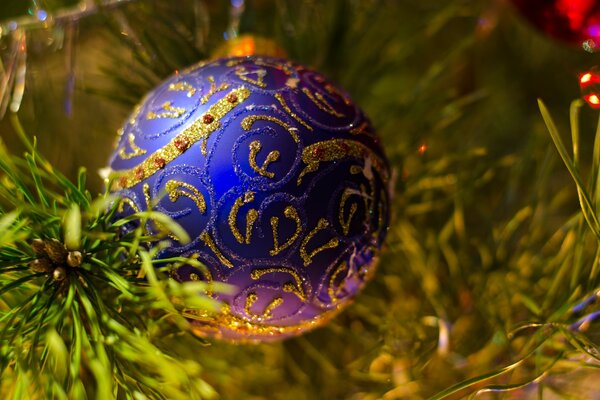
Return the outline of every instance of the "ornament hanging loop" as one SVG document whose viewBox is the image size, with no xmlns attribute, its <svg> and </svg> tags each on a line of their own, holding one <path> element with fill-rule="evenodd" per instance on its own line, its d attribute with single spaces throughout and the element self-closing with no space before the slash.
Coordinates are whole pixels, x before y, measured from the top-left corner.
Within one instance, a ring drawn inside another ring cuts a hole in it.
<svg viewBox="0 0 600 400">
<path fill-rule="evenodd" d="M 227 30 L 224 35 L 226 40 L 230 40 L 238 38 L 239 33 L 239 29 L 241 18 L 244 12 L 245 8 L 245 0 L 230 0 L 229 24 Z"/>
<path fill-rule="evenodd" d="M 211 58 L 213 60 L 226 57 L 237 57 L 257 55 L 258 56 L 267 56 L 281 58 L 288 58 L 287 54 L 274 40 L 250 34 L 246 34 L 240 35 L 239 30 L 241 19 L 245 10 L 245 0 L 230 0 L 230 10 L 228 27 L 224 35 L 226 41 L 214 51 Z"/>
</svg>

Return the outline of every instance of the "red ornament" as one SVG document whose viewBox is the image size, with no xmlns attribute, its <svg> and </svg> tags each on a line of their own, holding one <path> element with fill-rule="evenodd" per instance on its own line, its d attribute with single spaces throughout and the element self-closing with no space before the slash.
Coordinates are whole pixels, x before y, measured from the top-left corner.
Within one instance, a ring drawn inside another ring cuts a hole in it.
<svg viewBox="0 0 600 400">
<path fill-rule="evenodd" d="M 579 77 L 580 86 L 582 97 L 592 108 L 599 109 L 600 107 L 600 73 L 598 68 L 594 67 L 590 71 L 583 74 Z"/>
<path fill-rule="evenodd" d="M 576 45 L 582 45 L 587 49 L 593 50 L 600 46 L 600 0 L 510 0 L 526 19 L 539 29 L 551 37 Z"/>
</svg>

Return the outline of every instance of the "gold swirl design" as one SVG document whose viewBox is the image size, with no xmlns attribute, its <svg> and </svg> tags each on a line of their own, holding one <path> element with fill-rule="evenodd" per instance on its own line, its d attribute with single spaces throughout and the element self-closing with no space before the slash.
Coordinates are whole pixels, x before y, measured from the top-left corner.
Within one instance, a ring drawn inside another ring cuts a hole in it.
<svg viewBox="0 0 600 400">
<path fill-rule="evenodd" d="M 272 311 L 274 310 L 283 303 L 284 299 L 280 297 L 276 297 L 266 306 L 262 316 L 263 318 L 268 319 L 272 317 Z"/>
<path fill-rule="evenodd" d="M 347 106 L 350 106 L 352 103 L 351 99 L 344 93 L 340 91 L 340 90 L 330 83 L 326 83 L 325 85 L 325 89 L 329 94 L 337 96 L 342 99 Z"/>
<path fill-rule="evenodd" d="M 301 287 L 291 282 L 286 282 L 281 288 L 285 291 L 283 292 L 293 293 L 302 301 L 306 301 L 306 296 L 304 292 L 301 288 Z"/>
<path fill-rule="evenodd" d="M 133 125 L 134 124 L 135 124 L 138 117 L 141 112 L 143 103 L 143 100 L 141 103 L 136 105 L 134 110 L 129 119 L 129 123 Z"/>
<path fill-rule="evenodd" d="M 344 114 L 337 112 L 321 94 L 321 93 L 315 91 L 314 93 L 307 88 L 303 86 L 302 91 L 318 108 L 327 113 L 338 118 L 344 117 Z"/>
<path fill-rule="evenodd" d="M 339 288 L 335 288 L 335 281 L 340 274 L 346 270 L 347 266 L 347 262 L 342 262 L 337 266 L 335 270 L 332 274 L 329 280 L 328 291 L 328 295 L 330 299 L 334 304 L 338 302 L 338 298 Z"/>
<path fill-rule="evenodd" d="M 268 72 L 264 69 L 259 69 L 252 71 L 248 71 L 244 66 L 240 66 L 236 68 L 235 73 L 240 79 L 246 82 L 259 87 L 264 88 L 267 86 L 264 80 Z M 250 75 L 256 75 L 256 79 L 250 78 Z"/>
<path fill-rule="evenodd" d="M 135 140 L 135 136 L 131 132 L 128 136 L 128 142 L 131 152 L 128 153 L 125 147 L 125 145 L 119 149 L 118 155 L 121 159 L 126 160 L 139 156 L 143 155 L 147 153 L 147 151 L 143 149 L 136 145 Z"/>
<path fill-rule="evenodd" d="M 202 152 L 205 156 L 206 152 L 205 146 L 210 135 L 220 127 L 220 120 L 238 105 L 247 99 L 250 94 L 249 90 L 243 87 L 240 87 L 229 92 L 229 94 L 210 107 L 207 112 L 182 132 L 175 137 L 166 145 L 158 150 L 140 164 L 132 169 L 119 171 L 115 171 L 111 174 L 111 178 L 120 178 L 113 181 L 111 188 L 115 190 L 132 187 L 151 176 L 175 159 L 187 149 L 180 144 L 185 142 L 189 146 L 201 140 L 203 141 Z M 211 115 L 212 121 L 210 118 L 204 119 L 206 115 Z"/>
<path fill-rule="evenodd" d="M 244 308 L 246 315 L 251 316 L 252 316 L 251 309 L 252 305 L 258 300 L 258 296 L 256 293 L 252 292 L 246 296 Z"/>
<path fill-rule="evenodd" d="M 282 267 L 274 268 L 258 268 L 251 271 L 250 277 L 254 280 L 259 280 L 262 276 L 273 273 L 286 273 L 290 275 L 294 278 L 294 282 L 289 281 L 283 284 L 282 289 L 283 287 L 284 292 L 293 293 L 299 297 L 303 302 L 306 298 L 306 294 L 302 286 L 302 280 L 298 273 L 290 268 Z"/>
<path fill-rule="evenodd" d="M 224 256 L 217 246 L 208 232 L 204 232 L 200 235 L 200 239 L 209 247 L 209 249 L 213 252 L 217 258 L 221 263 L 229 268 L 234 268 L 233 264 Z"/>
<path fill-rule="evenodd" d="M 253 62 L 257 65 L 260 65 L 269 68 L 274 68 L 283 72 L 287 75 L 290 76 L 293 74 L 293 70 L 290 62 L 283 63 L 279 62 L 275 63 L 267 62 L 266 60 L 258 58 Z"/>
<path fill-rule="evenodd" d="M 267 115 L 252 115 L 243 119 L 241 125 L 243 129 L 247 131 L 251 129 L 253 125 L 256 121 L 263 120 L 275 123 L 286 129 L 295 142 L 298 143 L 300 142 L 297 132 L 297 129 L 275 117 Z"/>
<path fill-rule="evenodd" d="M 284 63 L 278 62 L 274 63 L 269 61 L 262 58 L 256 58 L 252 61 L 255 65 L 259 65 L 267 68 L 271 68 L 276 69 L 285 73 L 286 75 L 291 76 L 294 72 L 293 65 L 289 62 Z M 227 61 L 225 65 L 229 67 L 237 66 L 248 61 L 243 56 L 238 58 Z"/>
<path fill-rule="evenodd" d="M 240 208 L 245 204 L 247 204 L 253 201 L 255 193 L 251 191 L 249 191 L 237 199 L 234 203 L 228 217 L 228 223 L 231 231 L 238 243 L 243 244 L 243 243 L 250 244 L 251 240 L 251 235 L 253 226 L 258 217 L 258 211 L 255 209 L 250 209 L 246 216 L 246 228 L 245 237 L 241 234 L 236 225 L 237 216 Z"/>
<path fill-rule="evenodd" d="M 117 210 L 120 214 L 124 212 L 124 206 L 127 205 L 133 209 L 135 213 L 139 213 L 140 211 L 139 207 L 136 204 L 133 200 L 127 197 L 122 197 L 119 202 L 118 205 Z"/>
<path fill-rule="evenodd" d="M 266 339 L 276 339 L 283 336 L 288 336 L 295 335 L 308 330 L 316 328 L 325 324 L 341 311 L 341 308 L 337 307 L 308 320 L 292 325 L 280 326 L 269 324 L 265 324 L 255 321 L 251 321 L 233 314 L 226 303 L 222 308 L 220 313 L 214 314 L 202 310 L 184 309 L 182 313 L 183 316 L 197 322 L 192 324 L 192 332 L 196 335 L 202 337 L 209 336 L 221 339 L 235 341 L 235 343 L 246 342 L 252 343 L 259 342 Z M 228 335 L 227 333 L 233 333 L 233 336 Z"/>
<path fill-rule="evenodd" d="M 149 120 L 167 118 L 175 119 L 180 117 L 183 113 L 187 112 L 185 108 L 178 107 L 174 107 L 171 102 L 165 102 L 162 106 L 163 112 L 157 113 L 153 111 L 149 111 L 146 116 L 146 119 Z"/>
<path fill-rule="evenodd" d="M 297 210 L 292 206 L 287 206 L 284 211 L 285 217 L 292 220 L 296 223 L 296 228 L 293 234 L 283 245 L 279 245 L 278 231 L 279 217 L 273 217 L 269 220 L 272 228 L 274 247 L 269 253 L 272 257 L 276 255 L 291 245 L 299 236 L 302 230 L 301 221 L 298 214 Z"/>
<path fill-rule="evenodd" d="M 250 151 L 249 158 L 249 163 L 252 169 L 260 175 L 267 177 L 272 179 L 276 174 L 267 170 L 268 165 L 278 160 L 280 155 L 280 152 L 276 150 L 269 152 L 262 166 L 259 167 L 256 161 L 256 156 L 262 150 L 262 145 L 260 141 L 256 140 L 250 143 L 249 147 Z"/>
<path fill-rule="evenodd" d="M 283 298 L 279 297 L 275 297 L 264 309 L 262 314 L 256 314 L 252 313 L 251 308 L 258 299 L 258 294 L 252 292 L 247 295 L 244 308 L 245 313 L 253 319 L 268 319 L 272 316 L 271 312 L 283 303 Z"/>
<path fill-rule="evenodd" d="M 207 79 L 211 85 L 210 89 L 208 93 L 202 97 L 201 102 L 201 104 L 206 104 L 212 95 L 220 91 L 226 90 L 230 87 L 227 83 L 223 83 L 217 87 L 213 76 L 208 76 Z"/>
<path fill-rule="evenodd" d="M 366 121 L 363 121 L 359 126 L 350 130 L 350 134 L 355 135 L 360 135 L 368 131 L 369 125 Z"/>
<path fill-rule="evenodd" d="M 364 159 L 366 163 L 370 162 L 372 167 L 378 172 L 385 185 L 389 180 L 389 174 L 384 161 L 373 152 L 370 148 L 359 142 L 345 139 L 334 139 L 326 141 L 319 142 L 309 145 L 302 152 L 302 161 L 307 165 L 301 172 L 296 183 L 300 185 L 304 176 L 309 173 L 317 171 L 321 162 L 327 162 L 334 161 L 349 157 Z"/>
<path fill-rule="evenodd" d="M 146 207 L 150 211 L 153 207 L 151 199 L 150 188 L 149 184 L 144 182 L 142 190 L 144 195 L 144 196 Z"/>
<path fill-rule="evenodd" d="M 204 197 L 197 188 L 190 184 L 185 182 L 174 180 L 169 180 L 166 184 L 166 190 L 168 194 L 170 201 L 174 203 L 182 196 L 186 197 L 192 200 L 195 204 L 200 212 L 200 213 L 204 214 L 206 211 L 206 203 Z M 182 188 L 189 190 L 189 192 L 182 190 Z"/>
<path fill-rule="evenodd" d="M 196 93 L 197 89 L 189 83 L 187 82 L 180 82 L 176 83 L 173 83 L 169 85 L 168 90 L 171 91 L 187 91 L 187 97 L 190 98 Z"/>
<path fill-rule="evenodd" d="M 293 112 L 281 94 L 282 93 L 276 93 L 274 96 L 278 101 L 281 105 L 284 110 L 293 118 L 302 125 L 306 128 L 311 131 L 313 131 L 313 129 L 307 122 L 300 118 L 297 114 Z"/>
<path fill-rule="evenodd" d="M 358 205 L 355 201 L 351 204 L 349 214 L 347 219 L 344 218 L 344 212 L 346 203 L 348 199 L 351 195 L 356 194 L 356 191 L 350 188 L 346 188 L 343 193 L 340 201 L 339 212 L 339 216 L 338 214 L 340 224 L 341 224 L 344 235 L 348 235 L 352 219 L 358 208 Z"/>
<path fill-rule="evenodd" d="M 303 240 L 301 244 L 300 251 L 300 255 L 304 262 L 304 266 L 307 267 L 311 263 L 313 258 L 319 253 L 325 250 L 330 249 L 336 248 L 339 244 L 339 240 L 337 238 L 333 238 L 323 245 L 316 248 L 309 253 L 307 252 L 306 247 L 309 241 L 320 231 L 327 228 L 329 226 L 329 222 L 325 219 L 321 218 L 318 222 L 316 227 L 310 232 L 307 235 Z"/>
</svg>

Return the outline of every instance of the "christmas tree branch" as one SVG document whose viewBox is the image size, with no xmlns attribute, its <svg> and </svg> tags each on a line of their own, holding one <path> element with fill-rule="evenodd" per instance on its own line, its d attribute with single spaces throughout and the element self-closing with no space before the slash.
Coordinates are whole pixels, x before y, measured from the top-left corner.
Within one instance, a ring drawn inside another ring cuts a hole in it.
<svg viewBox="0 0 600 400">
<path fill-rule="evenodd" d="M 142 395 L 154 398 L 182 399 L 211 397 L 215 392 L 200 378 L 201 367 L 192 361 L 175 359 L 157 346 L 161 333 L 175 324 L 182 333 L 188 331 L 188 323 L 181 315 L 181 309 L 216 310 L 217 304 L 202 294 L 207 286 L 199 282 L 180 284 L 166 278 L 169 269 L 185 264 L 202 267 L 196 259 L 176 258 L 158 263 L 154 258 L 167 234 L 176 235 L 182 243 L 189 239 L 182 228 L 162 214 L 150 210 L 121 220 L 115 216 L 119 203 L 118 199 L 103 195 L 95 199 L 85 189 L 85 171 L 81 172 L 77 183 L 72 183 L 53 168 L 36 150 L 36 143 L 28 140 L 17 118 L 13 117 L 14 127 L 29 152 L 22 158 L 13 156 L 2 147 L 0 161 L 4 183 L 0 188 L 3 210 L 0 226 L 4 227 L 0 243 L 0 368 L 3 377 L 14 379 L 14 386 L 1 389 L 16 398 L 46 397 L 61 398 L 138 398 Z M 148 235 L 144 227 L 155 222 L 164 232 L 157 236 Z M 138 278 L 140 270 L 144 271 L 145 279 Z"/>
<path fill-rule="evenodd" d="M 596 208 L 579 172 L 579 130 L 577 117 L 580 109 L 584 104 L 582 100 L 577 100 L 572 103 L 571 108 L 571 129 L 572 135 L 573 157 L 570 156 L 564 144 L 548 110 L 542 101 L 538 99 L 538 102 L 542 116 L 545 122 L 551 137 L 564 163 L 575 182 L 583 215 L 592 231 L 600 241 L 600 222 L 596 213 Z"/>
<path fill-rule="evenodd" d="M 108 10 L 134 2 L 139 0 L 104 0 L 100 1 L 92 0 L 82 0 L 77 5 L 70 7 L 66 7 L 53 12 L 36 7 L 32 15 L 26 15 L 6 21 L 0 21 L 0 37 L 8 35 L 12 32 L 19 30 L 46 29 L 57 24 L 73 23 L 81 19 L 95 14 L 101 11 Z"/>
<path fill-rule="evenodd" d="M 587 224 L 588 229 L 581 229 L 582 224 L 572 224 L 562 244 L 572 246 L 559 271 L 555 276 L 541 308 L 532 299 L 528 299 L 531 308 L 542 321 L 538 323 L 527 323 L 511 332 L 508 337 L 512 343 L 524 333 L 532 329 L 534 333 L 530 336 L 526 350 L 520 352 L 523 356 L 505 367 L 460 382 L 433 396 L 430 400 L 437 400 L 462 397 L 468 395 L 470 399 L 487 392 L 508 392 L 520 389 L 535 383 L 543 385 L 545 379 L 559 360 L 576 358 L 576 354 L 585 354 L 589 359 L 582 364 L 586 366 L 598 366 L 600 362 L 600 346 L 588 338 L 585 333 L 593 321 L 600 316 L 600 312 L 593 309 L 599 292 L 596 288 L 593 294 L 582 297 L 578 295 L 572 296 L 565 302 L 565 298 L 557 298 L 558 294 L 567 292 L 564 287 L 565 282 L 582 282 L 582 267 L 577 263 L 578 259 L 577 254 L 583 251 L 589 251 L 590 241 L 587 237 L 591 235 L 595 238 L 592 242 L 598 252 L 600 239 L 597 212 L 594 204 L 598 204 L 598 193 L 595 189 L 597 173 L 590 173 L 592 184 L 585 185 L 580 173 L 579 130 L 579 111 L 584 103 L 578 99 L 571 104 L 570 113 L 571 132 L 573 152 L 571 157 L 563 143 L 559 132 L 546 106 L 539 100 L 540 111 L 556 148 L 575 182 L 580 203 L 582 217 Z M 496 383 L 504 377 L 518 369 L 523 367 L 530 378 L 518 383 Z M 600 167 L 595 148 L 591 171 L 597 171 Z M 600 131 L 596 131 L 595 143 L 599 143 Z M 576 293 L 584 288 L 579 286 L 571 288 Z M 568 269 L 572 274 L 571 279 L 565 279 Z M 562 306 L 556 309 L 556 302 L 562 302 Z M 596 282 L 594 275 L 588 282 Z M 576 318 L 583 312 L 588 312 L 582 317 Z"/>
</svg>

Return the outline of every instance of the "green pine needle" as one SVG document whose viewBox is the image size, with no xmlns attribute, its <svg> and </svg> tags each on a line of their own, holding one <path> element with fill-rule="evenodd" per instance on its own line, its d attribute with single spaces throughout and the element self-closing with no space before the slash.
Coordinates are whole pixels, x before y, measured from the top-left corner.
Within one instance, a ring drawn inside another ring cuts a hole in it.
<svg viewBox="0 0 600 400">
<path fill-rule="evenodd" d="M 586 186 L 580 172 L 579 125 L 579 111 L 583 104 L 582 100 L 577 100 L 572 103 L 570 111 L 572 146 L 572 155 L 567 151 L 552 117 L 543 102 L 538 100 L 540 111 L 559 154 L 575 182 L 581 208 L 581 214 L 589 229 L 581 229 L 581 224 L 572 224 L 555 259 L 560 261 L 562 253 L 570 255 L 562 263 L 555 275 L 541 307 L 531 297 L 524 293 L 519 293 L 519 297 L 523 303 L 541 322 L 537 323 L 526 323 L 507 336 L 514 342 L 522 334 L 533 329 L 533 333 L 528 340 L 530 348 L 509 365 L 463 381 L 452 386 L 431 397 L 430 400 L 439 400 L 467 396 L 471 399 L 485 393 L 505 393 L 524 388 L 535 383 L 543 385 L 544 378 L 548 376 L 558 361 L 575 357 L 578 352 L 586 355 L 596 362 L 600 364 L 600 345 L 589 339 L 584 332 L 590 322 L 598 316 L 598 312 L 588 311 L 587 323 L 585 316 L 582 323 L 574 322 L 574 314 L 580 314 L 589 308 L 600 291 L 596 288 L 592 297 L 573 296 L 565 302 L 565 298 L 557 298 L 560 293 L 564 293 L 565 280 L 573 285 L 580 280 L 582 257 L 576 256 L 590 249 L 589 233 L 596 239 L 591 242 L 598 252 L 600 237 L 600 225 L 598 221 L 597 206 L 600 194 L 596 189 L 597 172 L 600 168 L 598 150 L 594 148 L 591 178 L 591 183 Z M 522 382 L 500 384 L 495 382 L 521 368 L 530 371 L 530 378 Z M 600 142 L 600 129 L 596 134 L 595 143 Z M 563 302 L 562 308 L 554 309 L 554 304 Z M 555 310 L 549 316 L 546 310 Z M 570 272 L 572 279 L 566 279 Z M 587 365 L 597 365 L 590 361 Z"/>
<path fill-rule="evenodd" d="M 0 368 L 3 382 L 14 382 L 8 389 L 0 385 L 0 391 L 15 399 L 52 398 L 139 399 L 143 398 L 198 399 L 215 397 L 215 391 L 201 379 L 202 369 L 195 361 L 177 359 L 158 346 L 169 326 L 175 326 L 184 335 L 190 326 L 181 313 L 182 308 L 216 310 L 218 305 L 203 294 L 207 288 L 200 282 L 181 284 L 165 277 L 168 269 L 186 264 L 202 266 L 197 260 L 178 257 L 157 261 L 155 256 L 167 234 L 174 235 L 183 243 L 190 241 L 187 232 L 162 213 L 147 211 L 118 220 L 114 216 L 118 200 L 105 194 L 94 200 L 85 189 L 85 172 L 80 173 L 77 184 L 73 184 L 58 172 L 37 152 L 35 143 L 28 140 L 17 119 L 13 117 L 14 128 L 29 151 L 23 158 L 12 156 L 2 147 L 0 167 L 13 184 L 0 185 L 0 197 L 4 209 L 11 210 L 0 216 Z M 148 236 L 143 229 L 151 220 L 162 228 L 161 235 Z M 126 233 L 121 227 L 133 223 L 139 227 Z M 138 278 L 140 270 L 145 272 L 146 279 Z M 223 286 L 211 290 L 227 290 Z"/>
</svg>

